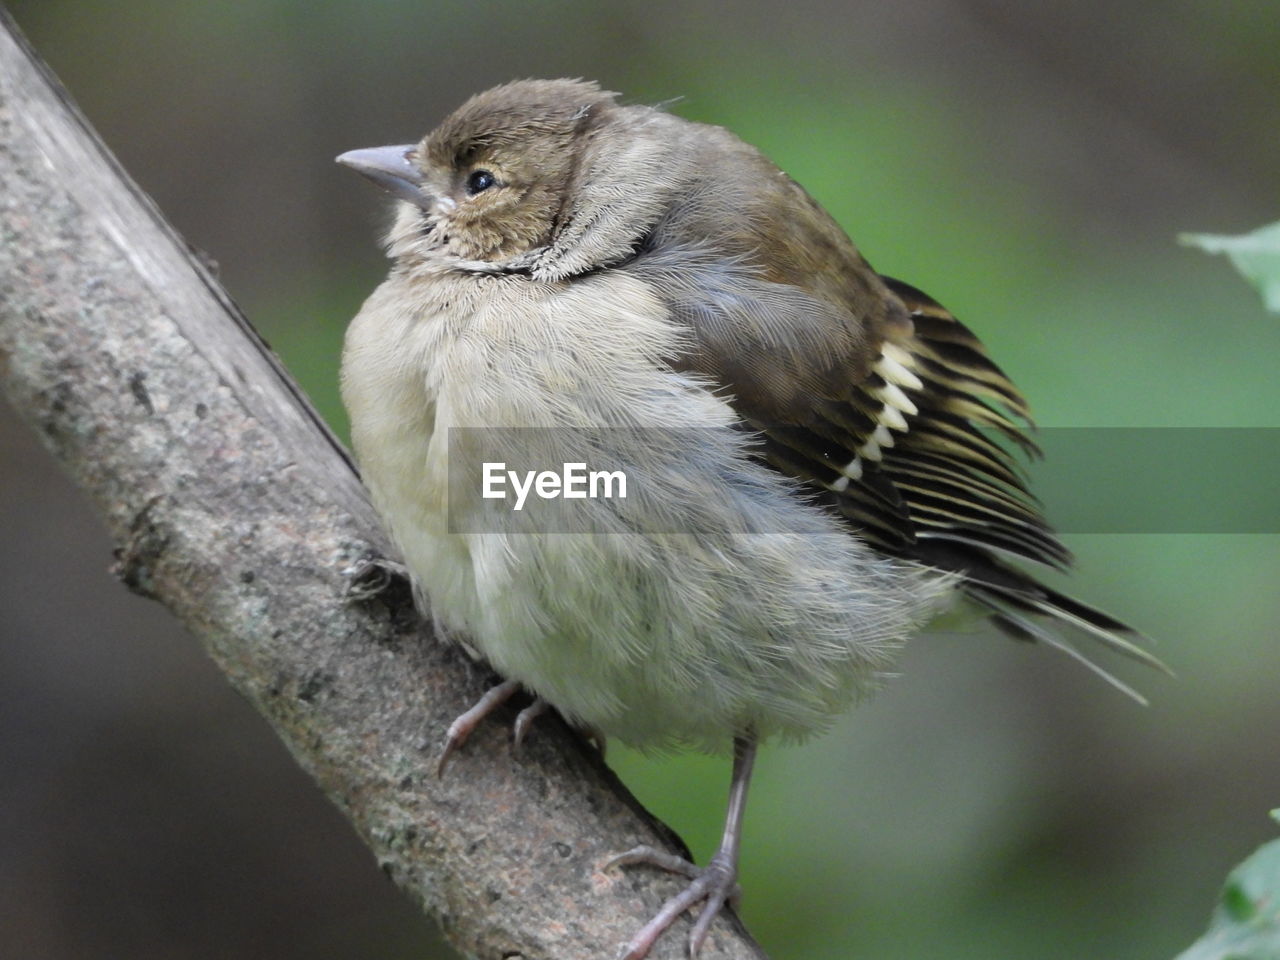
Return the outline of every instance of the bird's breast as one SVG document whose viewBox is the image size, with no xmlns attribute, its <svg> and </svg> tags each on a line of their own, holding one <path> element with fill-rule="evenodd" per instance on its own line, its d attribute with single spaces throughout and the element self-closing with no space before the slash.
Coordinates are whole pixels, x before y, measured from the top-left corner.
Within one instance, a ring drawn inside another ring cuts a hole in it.
<svg viewBox="0 0 1280 960">
<path fill-rule="evenodd" d="M 376 509 L 437 607 L 458 608 L 459 627 L 475 620 L 479 590 L 470 571 L 474 558 L 467 533 L 527 532 L 528 515 L 505 514 L 483 496 L 480 461 L 511 461 L 509 446 L 518 439 L 522 470 L 553 470 L 584 458 L 579 445 L 590 431 L 606 427 L 605 446 L 626 436 L 610 428 L 725 424 L 733 418 L 730 408 L 689 376 L 672 371 L 665 360 L 681 348 L 681 333 L 648 284 L 616 270 L 571 282 L 541 283 L 525 277 L 446 275 L 424 278 L 395 273 L 371 296 L 347 330 L 341 380 L 356 455 Z M 602 518 L 587 509 L 575 519 L 588 526 Z M 615 462 L 635 451 L 604 451 Z M 607 511 L 609 504 L 589 504 L 591 509 Z"/>
</svg>

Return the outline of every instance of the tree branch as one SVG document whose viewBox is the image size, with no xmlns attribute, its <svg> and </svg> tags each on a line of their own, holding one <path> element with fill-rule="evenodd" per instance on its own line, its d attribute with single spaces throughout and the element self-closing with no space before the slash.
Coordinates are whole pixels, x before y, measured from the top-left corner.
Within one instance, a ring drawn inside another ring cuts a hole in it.
<svg viewBox="0 0 1280 960">
<path fill-rule="evenodd" d="M 501 724 L 484 724 L 439 780 L 431 769 L 443 730 L 484 687 L 484 672 L 429 635 L 415 616 L 391 601 L 354 606 L 345 603 L 343 569 L 364 555 L 389 550 L 345 452 L 221 288 L 116 162 L 0 9 L 0 370 L 6 395 L 97 505 L 118 545 L 116 571 L 128 586 L 167 605 L 202 643 L 239 691 L 267 718 L 301 764 L 351 820 L 388 875 L 437 919 L 460 952 L 475 958 L 610 958 L 680 884 L 648 870 L 601 871 L 608 856 L 643 842 L 678 847 L 679 840 L 643 810 L 590 750 L 559 723 L 542 721 L 521 755 L 513 755 Z M 761 957 L 758 948 L 731 921 L 718 921 L 704 957 Z M 661 940 L 654 957 L 682 956 L 679 930 Z"/>
</svg>

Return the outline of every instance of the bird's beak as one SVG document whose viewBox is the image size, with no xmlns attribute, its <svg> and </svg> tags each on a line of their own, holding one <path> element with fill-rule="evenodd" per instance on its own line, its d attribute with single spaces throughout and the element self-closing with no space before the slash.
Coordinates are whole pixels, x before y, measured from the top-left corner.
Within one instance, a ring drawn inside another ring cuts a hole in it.
<svg viewBox="0 0 1280 960">
<path fill-rule="evenodd" d="M 409 157 L 416 144 L 399 145 L 352 150 L 337 156 L 336 162 L 348 166 L 373 181 L 377 186 L 402 199 L 424 208 L 430 205 L 432 199 L 423 192 L 422 173 Z"/>
</svg>

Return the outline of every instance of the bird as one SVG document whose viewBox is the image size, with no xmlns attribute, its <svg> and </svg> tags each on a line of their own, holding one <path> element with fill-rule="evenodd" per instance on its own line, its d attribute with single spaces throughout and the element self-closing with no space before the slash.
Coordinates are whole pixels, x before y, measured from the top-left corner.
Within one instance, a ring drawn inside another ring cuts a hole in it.
<svg viewBox="0 0 1280 960">
<path fill-rule="evenodd" d="M 548 704 L 576 727 L 647 750 L 691 748 L 733 755 L 724 839 L 704 868 L 649 846 L 620 853 L 610 867 L 654 866 L 689 880 L 623 948 L 626 960 L 640 960 L 686 911 L 699 910 L 686 944 L 695 957 L 719 911 L 736 901 L 743 812 L 758 744 L 810 738 L 882 684 L 904 642 L 956 603 L 980 610 L 1013 639 L 1045 643 L 1082 662 L 1137 699 L 1139 694 L 1079 650 L 1072 633 L 1151 666 L 1163 667 L 1128 625 L 1039 581 L 1027 565 L 1066 569 L 1072 559 L 1027 488 L 1022 459 L 1037 452 L 1027 400 L 966 325 L 918 288 L 876 272 L 833 218 L 792 177 L 726 128 L 689 121 L 661 107 L 626 103 L 593 81 L 517 80 L 472 96 L 418 142 L 350 151 L 336 158 L 396 198 L 385 247 L 393 266 L 347 328 L 339 376 L 356 458 L 372 501 L 434 622 L 505 678 L 448 729 L 442 764 L 484 717 L 521 688 L 536 698 L 517 720 L 517 739 Z M 545 472 L 561 465 L 604 465 L 628 480 L 626 496 L 561 498 L 553 510 L 515 509 L 509 497 L 485 496 L 483 470 L 516 463 Z"/>
</svg>

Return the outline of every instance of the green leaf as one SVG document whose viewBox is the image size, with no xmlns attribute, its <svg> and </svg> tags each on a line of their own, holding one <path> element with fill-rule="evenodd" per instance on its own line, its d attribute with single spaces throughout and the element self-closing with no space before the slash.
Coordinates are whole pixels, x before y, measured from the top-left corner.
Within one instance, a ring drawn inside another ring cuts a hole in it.
<svg viewBox="0 0 1280 960">
<path fill-rule="evenodd" d="M 1229 875 L 1206 933 L 1176 960 L 1280 960 L 1280 839 L 1265 845 L 1242 863 Z"/>
<path fill-rule="evenodd" d="M 1178 240 L 1185 245 L 1198 247 L 1208 253 L 1225 253 L 1239 272 L 1260 291 L 1267 309 L 1280 314 L 1280 221 L 1246 234 L 1231 236 L 1203 234 L 1181 234 Z"/>
</svg>

